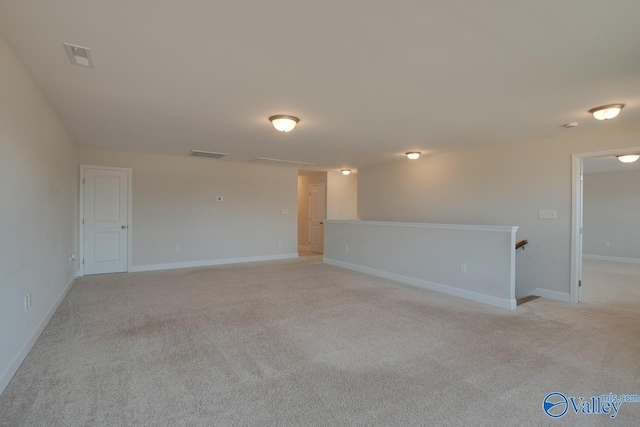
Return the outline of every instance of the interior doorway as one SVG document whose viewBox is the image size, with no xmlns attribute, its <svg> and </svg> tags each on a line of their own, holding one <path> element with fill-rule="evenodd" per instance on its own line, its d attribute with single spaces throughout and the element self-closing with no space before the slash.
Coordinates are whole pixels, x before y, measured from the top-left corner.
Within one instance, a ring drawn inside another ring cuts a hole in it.
<svg viewBox="0 0 640 427">
<path fill-rule="evenodd" d="M 633 154 L 640 154 L 640 147 L 631 147 L 626 148 L 597 152 L 576 154 L 572 156 L 572 220 L 570 298 L 571 302 L 575 303 L 580 301 L 582 297 L 583 273 L 583 262 L 585 255 L 605 260 L 607 259 L 620 261 L 623 257 L 585 253 L 585 232 L 589 233 L 587 241 L 587 247 L 592 253 L 600 242 L 605 249 L 609 249 L 611 245 L 610 240 L 603 240 L 596 230 L 598 226 L 595 219 L 585 224 L 585 183 L 589 186 L 589 179 L 585 180 L 585 173 L 599 173 L 636 170 L 640 170 L 640 160 L 633 163 L 623 163 L 619 161 L 618 156 Z M 618 190 L 617 186 L 610 184 L 605 193 L 609 195 Z M 614 213 L 624 208 L 610 205 L 605 207 Z M 620 242 L 629 241 L 629 236 L 620 236 Z M 620 218 L 611 220 L 621 222 Z M 584 230 L 586 224 L 590 229 Z M 613 236 L 617 232 L 611 232 Z"/>
<path fill-rule="evenodd" d="M 306 256 L 322 254 L 324 251 L 324 220 L 327 216 L 327 172 L 317 171 L 300 171 L 298 177 L 298 252 L 300 256 Z"/>
<path fill-rule="evenodd" d="M 324 231 L 325 207 L 325 184 L 311 184 L 309 187 L 309 248 L 310 252 L 320 253 L 324 253 Z"/>
</svg>

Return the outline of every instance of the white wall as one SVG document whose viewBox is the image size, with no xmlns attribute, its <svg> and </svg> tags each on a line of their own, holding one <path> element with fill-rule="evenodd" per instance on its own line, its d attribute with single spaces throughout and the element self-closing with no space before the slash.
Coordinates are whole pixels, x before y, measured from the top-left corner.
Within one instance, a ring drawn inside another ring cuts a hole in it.
<svg viewBox="0 0 640 427">
<path fill-rule="evenodd" d="M 325 220 L 325 247 L 324 262 L 429 289 L 508 309 L 516 309 L 515 290 L 515 236 L 517 227 L 491 227 L 401 223 L 351 220 Z M 466 271 L 461 271 L 464 264 Z"/>
<path fill-rule="evenodd" d="M 327 218 L 336 219 L 357 219 L 357 175 L 353 174 L 345 176 L 339 171 L 329 171 L 327 174 Z"/>
<path fill-rule="evenodd" d="M 326 218 L 327 200 L 327 172 L 322 172 L 312 173 L 306 172 L 304 173 L 300 173 L 298 179 L 298 245 L 304 248 L 308 248 L 309 244 L 309 224 L 308 220 L 309 216 L 309 185 L 316 184 L 324 184 L 325 188 L 325 216 Z"/>
<path fill-rule="evenodd" d="M 76 254 L 77 195 L 78 173 L 76 166 L 76 148 L 65 128 L 48 103 L 4 41 L 0 39 L 0 316 L 0 393 L 4 389 L 64 296 L 77 270 L 77 262 L 69 263 L 69 254 Z M 32 293 L 32 307 L 28 312 L 24 311 L 24 298 L 28 293 Z"/>
<path fill-rule="evenodd" d="M 518 251 L 517 264 L 516 295 L 521 296 L 540 288 L 558 293 L 544 294 L 568 300 L 570 284 L 571 164 L 571 154 L 616 148 L 637 146 L 640 135 L 640 124 L 624 124 L 613 121 L 570 130 L 560 129 L 554 132 L 554 137 L 529 141 L 500 144 L 424 157 L 414 161 L 403 159 L 381 165 L 358 168 L 358 214 L 361 219 L 368 220 L 481 224 L 492 225 L 519 225 L 518 239 L 528 239 L 530 243 L 524 252 Z M 557 209 L 557 220 L 538 220 L 538 209 Z"/>
<path fill-rule="evenodd" d="M 584 195 L 583 206 L 583 254 L 588 255 L 635 259 L 640 263 L 640 170 L 614 172 L 592 173 L 584 175 L 583 190 Z M 611 243 L 609 248 L 605 247 L 605 242 Z"/>
<path fill-rule="evenodd" d="M 126 152 L 80 147 L 79 152 L 79 164 L 133 168 L 133 260 L 134 270 L 171 267 L 180 264 L 197 262 L 203 265 L 213 261 L 238 258 L 262 257 L 297 256 L 296 234 L 297 170 L 275 166 L 227 162 L 207 159 Z M 222 202 L 215 201 L 218 195 L 224 196 Z M 282 209 L 288 209 L 289 214 L 282 214 Z M 176 252 L 176 245 L 181 245 L 181 250 Z"/>
</svg>

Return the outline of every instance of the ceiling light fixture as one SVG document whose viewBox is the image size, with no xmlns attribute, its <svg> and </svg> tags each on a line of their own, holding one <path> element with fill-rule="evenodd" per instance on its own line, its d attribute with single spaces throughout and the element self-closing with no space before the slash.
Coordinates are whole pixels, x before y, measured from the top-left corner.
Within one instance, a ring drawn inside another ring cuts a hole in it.
<svg viewBox="0 0 640 427">
<path fill-rule="evenodd" d="M 618 160 L 623 163 L 633 163 L 640 159 L 640 155 L 638 154 L 630 154 L 628 155 L 621 155 L 617 156 Z"/>
<path fill-rule="evenodd" d="M 612 119 L 618 116 L 625 104 L 609 104 L 593 108 L 589 111 L 595 119 L 600 120 L 607 120 Z"/>
<path fill-rule="evenodd" d="M 420 158 L 421 152 L 408 152 L 406 153 L 405 153 L 408 159 L 413 160 Z"/>
<path fill-rule="evenodd" d="M 351 174 L 352 171 L 348 169 L 343 169 L 342 168 L 341 173 L 346 176 Z"/>
<path fill-rule="evenodd" d="M 285 115 L 276 115 L 269 117 L 269 120 L 278 131 L 283 132 L 289 132 L 294 129 L 299 121 L 297 117 Z"/>
</svg>

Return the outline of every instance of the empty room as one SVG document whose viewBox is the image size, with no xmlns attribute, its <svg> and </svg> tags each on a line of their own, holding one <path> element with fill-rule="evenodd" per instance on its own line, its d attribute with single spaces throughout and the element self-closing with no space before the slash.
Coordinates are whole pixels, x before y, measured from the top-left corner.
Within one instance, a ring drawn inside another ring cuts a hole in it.
<svg viewBox="0 0 640 427">
<path fill-rule="evenodd" d="M 553 426 L 640 425 L 640 55 L 640 3 L 636 0 L 339 1 L 154 1 L 0 0 L 0 426 Z"/>
</svg>

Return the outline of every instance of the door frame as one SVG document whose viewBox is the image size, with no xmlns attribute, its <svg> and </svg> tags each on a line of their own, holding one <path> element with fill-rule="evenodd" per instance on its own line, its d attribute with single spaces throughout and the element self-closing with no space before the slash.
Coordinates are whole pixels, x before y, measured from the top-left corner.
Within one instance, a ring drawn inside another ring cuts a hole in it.
<svg viewBox="0 0 640 427">
<path fill-rule="evenodd" d="M 582 268 L 582 254 L 581 233 L 583 210 L 583 197 L 582 180 L 583 162 L 585 159 L 626 154 L 631 153 L 640 153 L 640 146 L 621 148 L 594 152 L 589 152 L 572 154 L 572 205 L 571 228 L 571 256 L 570 279 L 570 302 L 575 303 L 579 302 L 579 281 L 581 278 Z"/>
<path fill-rule="evenodd" d="M 323 217 L 322 222 L 326 219 L 327 205 L 326 198 L 327 196 L 326 191 L 326 187 L 324 183 L 316 183 L 312 184 L 309 184 L 308 189 L 308 213 L 307 217 L 308 231 L 308 248 L 311 252 L 311 187 L 316 186 L 321 186 L 323 189 L 323 200 L 324 210 L 322 216 Z M 323 245 L 323 254 L 324 252 L 324 243 Z"/>
<path fill-rule="evenodd" d="M 123 171 L 127 172 L 128 183 L 127 232 L 127 272 L 131 272 L 132 262 L 132 236 L 133 232 L 132 211 L 132 168 L 111 167 L 88 165 L 80 164 L 79 201 L 79 255 L 78 259 L 79 269 L 79 276 L 84 276 L 84 229 L 83 225 L 84 217 L 84 181 L 86 169 L 93 169 L 117 171 Z"/>
</svg>

